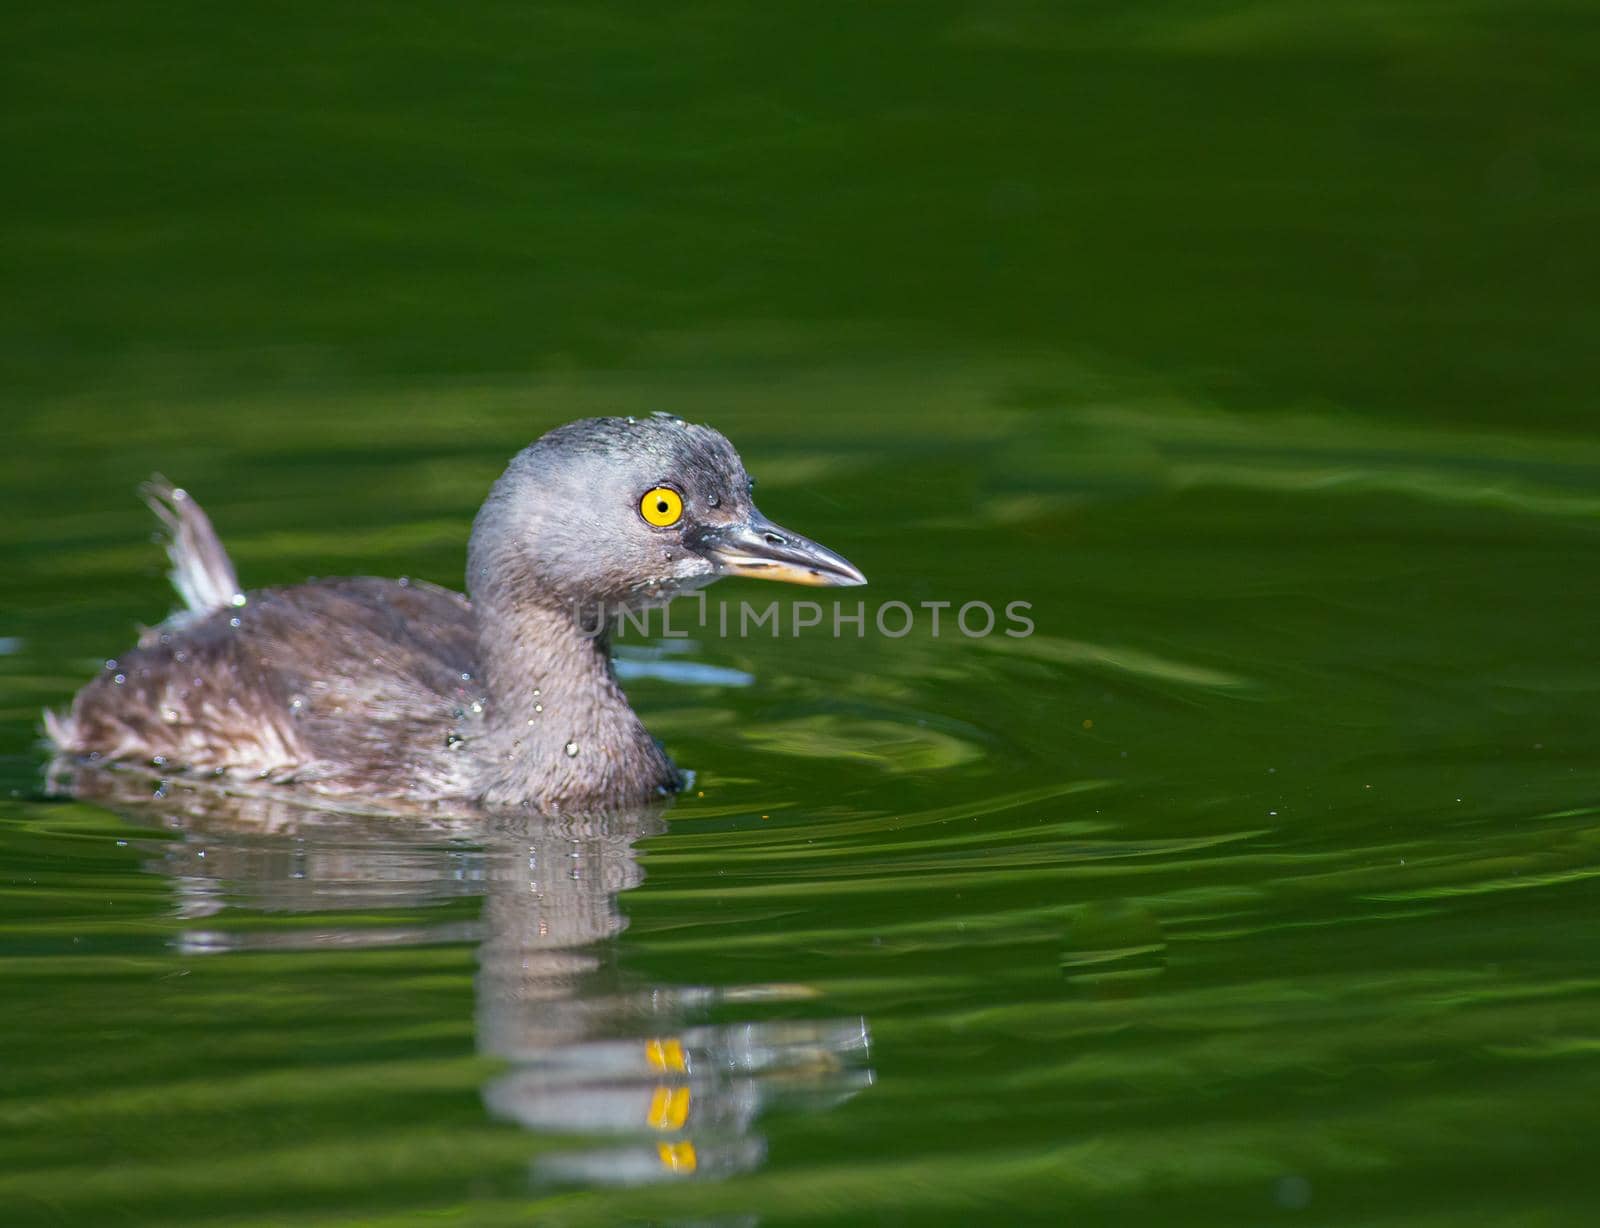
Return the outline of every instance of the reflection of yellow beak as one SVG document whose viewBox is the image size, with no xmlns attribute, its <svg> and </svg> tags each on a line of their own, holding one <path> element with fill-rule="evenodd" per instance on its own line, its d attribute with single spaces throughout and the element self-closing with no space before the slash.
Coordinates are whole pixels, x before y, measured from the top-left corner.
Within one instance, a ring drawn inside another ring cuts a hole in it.
<svg viewBox="0 0 1600 1228">
<path fill-rule="evenodd" d="M 855 586 L 867 583 L 866 577 L 843 557 L 813 541 L 774 524 L 754 509 L 745 523 L 717 527 L 703 531 L 696 546 L 717 568 L 720 574 L 786 582 L 810 586 Z"/>
</svg>

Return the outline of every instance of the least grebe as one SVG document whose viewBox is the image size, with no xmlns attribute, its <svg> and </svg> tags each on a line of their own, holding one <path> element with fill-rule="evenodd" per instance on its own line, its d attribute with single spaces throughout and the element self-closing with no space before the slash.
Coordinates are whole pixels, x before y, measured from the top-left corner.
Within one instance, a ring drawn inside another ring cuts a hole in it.
<svg viewBox="0 0 1600 1228">
<path fill-rule="evenodd" d="M 766 520 L 752 503 L 750 480 L 734 448 L 717 430 L 664 416 L 586 419 L 552 430 L 513 458 L 476 517 L 468 548 L 467 597 L 421 581 L 349 578 L 241 593 L 230 561 L 204 512 L 187 494 L 158 480 L 145 488 L 146 499 L 169 528 L 173 580 L 189 609 L 153 630 L 77 694 L 67 715 L 47 715 L 47 731 L 60 752 L 84 761 L 154 765 L 164 774 L 265 782 L 325 796 L 567 812 L 634 806 L 681 787 L 679 773 L 630 707 L 611 670 L 606 620 L 733 574 L 820 586 L 863 584 L 864 576 L 840 555 Z"/>
</svg>

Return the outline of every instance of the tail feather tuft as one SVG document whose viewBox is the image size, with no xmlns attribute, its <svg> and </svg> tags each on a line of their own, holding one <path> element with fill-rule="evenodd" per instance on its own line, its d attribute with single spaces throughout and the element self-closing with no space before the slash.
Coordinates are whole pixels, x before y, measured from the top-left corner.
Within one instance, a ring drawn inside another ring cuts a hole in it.
<svg viewBox="0 0 1600 1228">
<path fill-rule="evenodd" d="M 43 723 L 46 739 L 59 751 L 70 751 L 76 748 L 76 732 L 75 723 L 70 715 L 63 715 L 46 708 L 43 713 Z"/>
<path fill-rule="evenodd" d="M 172 565 L 169 578 L 188 609 L 199 616 L 244 602 L 233 564 L 206 514 L 188 494 L 158 474 L 140 487 L 141 496 L 168 531 L 167 553 Z"/>
</svg>

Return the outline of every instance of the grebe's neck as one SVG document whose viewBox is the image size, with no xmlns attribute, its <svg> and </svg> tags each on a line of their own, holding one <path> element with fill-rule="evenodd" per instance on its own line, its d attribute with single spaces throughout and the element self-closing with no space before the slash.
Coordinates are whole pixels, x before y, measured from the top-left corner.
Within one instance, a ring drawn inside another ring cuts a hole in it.
<svg viewBox="0 0 1600 1228">
<path fill-rule="evenodd" d="M 594 633 L 596 614 L 589 617 L 562 604 L 515 596 L 503 585 L 474 594 L 473 609 L 487 700 L 482 737 L 474 747 L 484 765 L 484 804 L 499 807 L 528 805 L 545 811 L 562 812 L 642 804 L 677 788 L 678 776 L 670 761 L 635 714 L 613 675 L 606 632 Z"/>
</svg>

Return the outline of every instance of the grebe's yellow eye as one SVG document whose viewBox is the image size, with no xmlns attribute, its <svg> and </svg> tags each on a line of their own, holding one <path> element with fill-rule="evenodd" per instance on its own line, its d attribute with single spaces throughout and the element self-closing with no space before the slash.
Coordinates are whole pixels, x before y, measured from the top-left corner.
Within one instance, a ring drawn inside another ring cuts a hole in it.
<svg viewBox="0 0 1600 1228">
<path fill-rule="evenodd" d="M 656 487 L 646 492 L 640 502 L 640 512 L 644 519 L 652 525 L 659 527 L 669 527 L 677 523 L 682 516 L 683 508 L 682 497 L 674 490 L 668 487 Z"/>
</svg>

